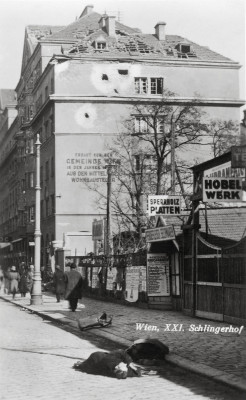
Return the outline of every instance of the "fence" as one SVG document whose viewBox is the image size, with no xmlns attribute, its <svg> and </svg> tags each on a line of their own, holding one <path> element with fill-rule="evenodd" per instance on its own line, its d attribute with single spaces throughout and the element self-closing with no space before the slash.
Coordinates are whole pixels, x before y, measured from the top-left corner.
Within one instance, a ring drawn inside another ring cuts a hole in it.
<svg viewBox="0 0 246 400">
<path fill-rule="evenodd" d="M 75 263 L 82 275 L 84 280 L 84 291 L 86 295 L 93 297 L 117 302 L 130 303 L 132 302 L 142 304 L 142 305 L 147 304 L 146 276 L 147 270 L 147 258 L 146 251 L 141 252 L 121 255 L 113 255 L 109 257 L 101 256 L 65 257 L 65 270 L 68 270 L 71 263 Z"/>
</svg>

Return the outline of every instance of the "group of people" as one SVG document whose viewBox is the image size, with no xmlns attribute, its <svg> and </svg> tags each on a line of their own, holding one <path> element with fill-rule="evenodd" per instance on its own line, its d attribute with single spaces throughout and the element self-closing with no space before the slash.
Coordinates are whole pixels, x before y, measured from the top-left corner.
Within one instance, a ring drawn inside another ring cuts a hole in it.
<svg viewBox="0 0 246 400">
<path fill-rule="evenodd" d="M 65 299 L 69 301 L 70 309 L 74 312 L 77 310 L 78 300 L 82 298 L 83 282 L 82 276 L 81 276 L 80 272 L 76 270 L 76 265 L 71 263 L 70 267 L 70 271 L 66 272 L 62 272 L 59 265 L 56 265 L 55 271 L 53 277 L 53 281 L 57 302 L 60 302 L 61 296 L 64 296 Z"/>
<path fill-rule="evenodd" d="M 20 264 L 18 272 L 15 265 L 5 271 L 4 272 L 0 266 L 0 289 L 2 290 L 4 289 L 5 294 L 12 294 L 13 300 L 15 297 L 17 292 L 20 291 L 21 297 L 25 297 L 27 292 L 31 293 L 33 285 L 34 268 L 33 264 L 28 267 L 24 262 Z"/>
<path fill-rule="evenodd" d="M 53 281 L 57 302 L 60 302 L 62 296 L 69 301 L 70 308 L 74 313 L 77 308 L 78 300 L 82 298 L 83 280 L 81 274 L 76 269 L 76 264 L 70 264 L 70 271 L 64 273 L 61 269 L 59 265 L 56 265 L 53 277 L 49 276 Z M 18 271 L 15 266 L 13 266 L 4 272 L 0 266 L 0 291 L 3 286 L 6 294 L 12 294 L 13 298 L 14 299 L 18 290 L 22 297 L 25 297 L 27 292 L 32 293 L 34 272 L 34 266 L 30 265 L 28 268 L 24 262 L 19 265 Z M 44 270 L 41 269 L 41 277 L 44 281 Z"/>
</svg>

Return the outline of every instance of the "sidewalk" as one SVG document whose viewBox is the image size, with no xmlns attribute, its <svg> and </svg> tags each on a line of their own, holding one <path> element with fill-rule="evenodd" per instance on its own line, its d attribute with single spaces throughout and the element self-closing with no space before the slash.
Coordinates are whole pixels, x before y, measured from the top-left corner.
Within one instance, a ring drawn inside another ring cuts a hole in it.
<svg viewBox="0 0 246 400">
<path fill-rule="evenodd" d="M 246 327 L 241 327 L 224 323 L 185 316 L 181 312 L 144 309 L 95 300 L 90 298 L 83 298 L 80 302 L 78 309 L 74 314 L 67 307 L 67 302 L 57 303 L 54 294 L 43 294 L 43 304 L 39 306 L 30 306 L 30 298 L 21 298 L 19 293 L 13 302 L 11 295 L 0 294 L 0 298 L 32 311 L 46 319 L 55 320 L 79 330 L 77 320 L 89 316 L 96 319 L 104 311 L 113 317 L 112 325 L 106 328 L 94 329 L 88 331 L 94 334 L 111 340 L 118 344 L 118 347 L 127 346 L 139 338 L 157 338 L 169 347 L 170 353 L 166 358 L 167 361 L 186 369 L 203 375 L 241 390 L 246 390 Z M 212 328 L 227 328 L 227 331 L 211 332 Z M 240 328 L 241 333 L 232 332 L 233 328 Z"/>
</svg>

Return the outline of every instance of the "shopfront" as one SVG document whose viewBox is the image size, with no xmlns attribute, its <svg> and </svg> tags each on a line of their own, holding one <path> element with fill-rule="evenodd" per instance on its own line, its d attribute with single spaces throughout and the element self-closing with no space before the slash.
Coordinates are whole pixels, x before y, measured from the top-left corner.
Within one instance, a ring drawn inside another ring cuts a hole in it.
<svg viewBox="0 0 246 400">
<path fill-rule="evenodd" d="M 159 218 L 156 225 L 156 228 L 146 230 L 146 242 L 148 243 L 147 266 L 147 292 L 149 304 L 151 308 L 156 308 L 166 310 L 181 310 L 181 298 L 180 265 L 180 246 L 179 242 L 181 243 L 180 237 L 176 237 L 175 229 L 172 224 L 166 225 L 165 219 Z"/>
</svg>

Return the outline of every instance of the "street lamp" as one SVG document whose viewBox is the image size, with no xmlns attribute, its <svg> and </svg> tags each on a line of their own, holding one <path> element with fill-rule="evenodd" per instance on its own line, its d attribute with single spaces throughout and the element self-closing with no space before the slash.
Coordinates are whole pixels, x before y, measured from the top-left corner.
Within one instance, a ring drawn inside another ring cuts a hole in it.
<svg viewBox="0 0 246 400">
<path fill-rule="evenodd" d="M 116 170 L 117 166 L 121 163 L 117 160 L 109 164 L 106 164 L 105 166 L 107 170 L 107 211 L 106 224 L 107 222 L 106 229 L 106 256 L 109 257 L 111 253 L 111 207 L 112 187 L 112 173 Z"/>
<path fill-rule="evenodd" d="M 37 134 L 37 139 L 35 144 L 36 148 L 36 175 L 35 198 L 35 231 L 34 233 L 35 249 L 34 268 L 33 287 L 31 295 L 31 305 L 40 305 L 43 303 L 42 298 L 41 282 L 40 263 L 41 240 L 40 221 L 40 196 L 41 192 L 40 181 L 40 149 L 41 143 L 39 139 L 39 134 Z"/>
</svg>

